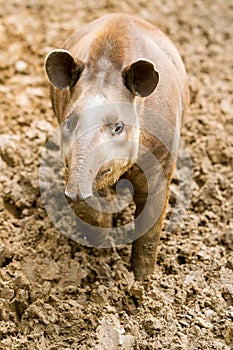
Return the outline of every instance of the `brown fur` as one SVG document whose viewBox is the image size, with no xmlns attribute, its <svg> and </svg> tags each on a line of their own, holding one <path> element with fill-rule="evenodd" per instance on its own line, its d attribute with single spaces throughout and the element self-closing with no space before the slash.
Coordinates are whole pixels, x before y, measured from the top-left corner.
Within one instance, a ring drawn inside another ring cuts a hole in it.
<svg viewBox="0 0 233 350">
<path fill-rule="evenodd" d="M 102 28 L 98 31 L 94 41 L 92 43 L 89 50 L 89 54 L 88 65 L 100 65 L 103 57 L 111 62 L 116 69 L 122 69 L 122 64 L 125 60 L 127 45 L 129 38 L 126 37 L 125 22 L 124 20 L 119 20 L 121 21 L 115 19 L 110 22 L 109 25 Z"/>
</svg>

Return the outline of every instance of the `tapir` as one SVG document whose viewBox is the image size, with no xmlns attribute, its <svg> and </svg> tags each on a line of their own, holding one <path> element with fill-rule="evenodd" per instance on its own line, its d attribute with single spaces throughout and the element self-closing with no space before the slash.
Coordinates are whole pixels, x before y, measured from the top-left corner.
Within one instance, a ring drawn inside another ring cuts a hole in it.
<svg viewBox="0 0 233 350">
<path fill-rule="evenodd" d="M 136 280 L 144 280 L 155 271 L 157 250 L 169 196 L 169 189 L 176 163 L 182 121 L 189 104 L 189 92 L 186 71 L 177 49 L 167 36 L 153 25 L 138 17 L 120 13 L 115 13 L 102 16 L 79 29 L 65 42 L 62 48 L 51 51 L 45 59 L 45 69 L 50 82 L 51 100 L 54 113 L 61 127 L 63 156 L 66 172 L 65 196 L 74 203 L 86 203 L 87 207 L 84 211 L 88 212 L 88 200 L 97 194 L 104 193 L 115 186 L 123 178 L 132 184 L 132 197 L 135 204 L 135 235 L 132 240 L 132 249 L 131 264 Z M 104 220 L 105 213 L 94 210 L 99 226 L 109 225 L 109 220 Z"/>
</svg>

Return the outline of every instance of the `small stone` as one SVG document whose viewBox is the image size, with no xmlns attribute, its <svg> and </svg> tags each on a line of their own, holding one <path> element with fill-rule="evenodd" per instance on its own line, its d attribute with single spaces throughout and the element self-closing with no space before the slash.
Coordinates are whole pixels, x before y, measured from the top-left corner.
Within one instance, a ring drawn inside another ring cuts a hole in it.
<svg viewBox="0 0 233 350">
<path fill-rule="evenodd" d="M 231 104 L 228 100 L 224 99 L 226 100 L 222 100 L 221 103 L 221 109 L 224 114 L 227 114 L 231 112 L 232 110 L 232 106 Z"/>
<path fill-rule="evenodd" d="M 222 288 L 222 295 L 225 301 L 226 301 L 229 306 L 233 305 L 233 286 L 229 284 L 230 285 L 224 285 Z"/>
<path fill-rule="evenodd" d="M 14 294 L 14 290 L 11 288 L 5 283 L 3 283 L 2 287 L 1 285 L 0 298 L 2 298 L 7 300 L 11 300 L 13 298 Z"/>
<path fill-rule="evenodd" d="M 76 309 L 84 309 L 84 306 L 79 303 L 75 300 L 71 299 L 73 300 L 69 300 L 68 303 L 69 305 Z"/>
<path fill-rule="evenodd" d="M 28 65 L 25 61 L 21 60 L 20 60 L 16 62 L 15 67 L 17 73 L 26 73 Z"/>
<path fill-rule="evenodd" d="M 24 93 L 20 93 L 22 94 L 17 95 L 15 100 L 17 105 L 20 107 L 26 107 L 30 105 L 30 101 L 28 96 Z"/>
<path fill-rule="evenodd" d="M 151 316 L 152 317 L 147 318 L 144 323 L 145 329 L 147 333 L 151 336 L 153 335 L 155 331 L 159 331 L 160 330 L 162 326 L 160 320 L 156 318 Z"/>
<path fill-rule="evenodd" d="M 205 319 L 201 317 L 197 317 L 196 320 L 197 325 L 203 328 L 205 328 L 209 329 L 213 328 L 213 325 L 209 322 L 205 320 Z"/>
<path fill-rule="evenodd" d="M 27 90 L 28 94 L 31 96 L 40 97 L 44 97 L 45 95 L 45 93 L 43 89 L 38 87 L 29 87 Z"/>
<path fill-rule="evenodd" d="M 12 254 L 8 247 L 4 244 L 0 244 L 0 267 L 2 267 L 6 262 L 11 260 L 12 258 Z"/>
<path fill-rule="evenodd" d="M 43 131 L 52 131 L 53 129 L 52 125 L 44 120 L 41 120 L 37 122 L 35 126 L 36 127 L 40 130 Z"/>
</svg>

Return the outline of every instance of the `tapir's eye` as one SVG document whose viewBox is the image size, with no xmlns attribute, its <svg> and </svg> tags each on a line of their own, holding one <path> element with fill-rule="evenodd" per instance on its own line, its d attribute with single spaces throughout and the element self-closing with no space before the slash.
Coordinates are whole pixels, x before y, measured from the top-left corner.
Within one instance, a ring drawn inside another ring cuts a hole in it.
<svg viewBox="0 0 233 350">
<path fill-rule="evenodd" d="M 63 123 L 63 133 L 67 135 L 68 134 L 71 132 L 74 126 L 74 118 L 70 117 L 68 117 Z"/>
<path fill-rule="evenodd" d="M 69 118 L 66 120 L 65 121 L 63 125 L 63 128 L 64 132 L 69 132 L 71 129 L 71 122 Z"/>
<path fill-rule="evenodd" d="M 121 122 L 119 122 L 115 124 L 113 129 L 112 130 L 112 135 L 117 135 L 121 134 L 124 128 L 124 124 Z"/>
</svg>

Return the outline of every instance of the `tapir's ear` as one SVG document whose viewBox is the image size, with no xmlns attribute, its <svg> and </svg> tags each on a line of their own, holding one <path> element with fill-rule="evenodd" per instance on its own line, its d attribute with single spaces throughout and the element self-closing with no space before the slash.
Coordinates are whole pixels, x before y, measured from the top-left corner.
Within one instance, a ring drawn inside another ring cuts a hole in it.
<svg viewBox="0 0 233 350">
<path fill-rule="evenodd" d="M 75 85 L 81 74 L 84 68 L 84 64 L 79 60 L 75 60 L 68 51 L 59 49 L 61 50 L 54 50 L 50 52 L 47 56 L 45 60 L 45 67 L 48 78 L 53 85 L 57 88 L 63 90 L 67 90 Z"/>
<path fill-rule="evenodd" d="M 122 73 L 125 85 L 133 94 L 138 95 L 142 97 L 145 97 L 149 95 L 153 92 L 157 85 L 159 80 L 159 75 L 155 68 L 153 63 L 147 60 L 140 59 L 135 62 L 131 64 L 124 68 Z"/>
</svg>

